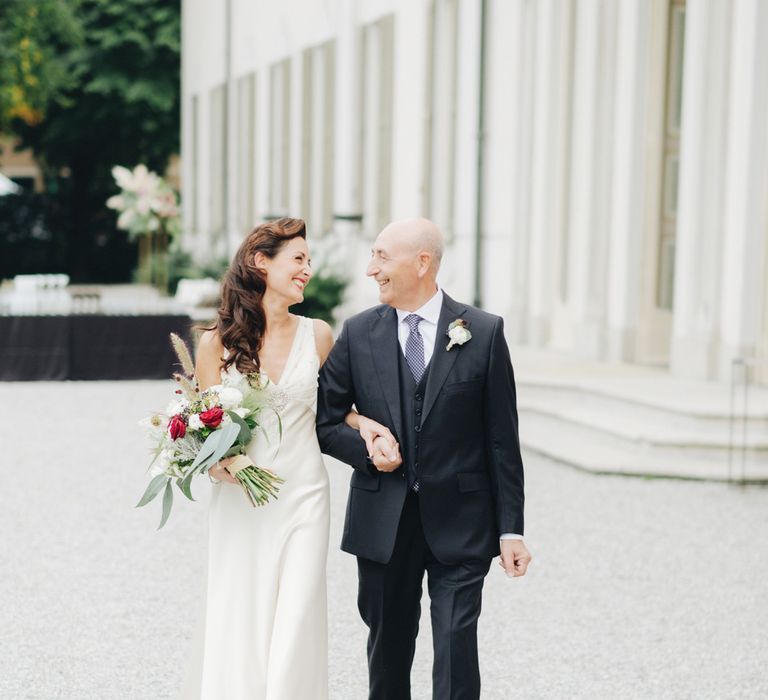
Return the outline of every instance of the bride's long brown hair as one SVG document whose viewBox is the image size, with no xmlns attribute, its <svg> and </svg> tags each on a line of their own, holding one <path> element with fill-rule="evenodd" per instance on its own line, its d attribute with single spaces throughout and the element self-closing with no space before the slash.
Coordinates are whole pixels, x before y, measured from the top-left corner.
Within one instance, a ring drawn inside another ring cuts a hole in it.
<svg viewBox="0 0 768 700">
<path fill-rule="evenodd" d="M 255 266 L 255 253 L 260 252 L 269 258 L 274 258 L 288 241 L 298 237 L 306 239 L 306 229 L 304 220 L 285 217 L 259 225 L 248 235 L 239 248 L 222 280 L 221 289 L 221 302 L 215 327 L 224 347 L 230 351 L 224 362 L 224 370 L 233 365 L 243 373 L 259 371 L 260 367 L 259 355 L 266 331 L 266 315 L 263 305 L 263 299 L 266 288 L 266 274 Z"/>
</svg>

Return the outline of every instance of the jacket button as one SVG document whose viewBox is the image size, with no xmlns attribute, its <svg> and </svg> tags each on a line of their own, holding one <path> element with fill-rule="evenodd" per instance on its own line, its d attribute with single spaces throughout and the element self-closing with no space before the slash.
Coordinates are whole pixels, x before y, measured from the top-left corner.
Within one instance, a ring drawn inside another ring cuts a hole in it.
<svg viewBox="0 0 768 700">
<path fill-rule="evenodd" d="M 418 416 L 422 414 L 422 409 L 419 407 L 418 406 L 415 410 L 415 414 Z"/>
<path fill-rule="evenodd" d="M 416 433 L 420 432 L 421 428 L 420 424 L 413 427 Z"/>
<path fill-rule="evenodd" d="M 414 397 L 416 401 L 420 401 L 419 402 L 423 400 L 423 396 L 419 393 L 417 393 Z"/>
</svg>

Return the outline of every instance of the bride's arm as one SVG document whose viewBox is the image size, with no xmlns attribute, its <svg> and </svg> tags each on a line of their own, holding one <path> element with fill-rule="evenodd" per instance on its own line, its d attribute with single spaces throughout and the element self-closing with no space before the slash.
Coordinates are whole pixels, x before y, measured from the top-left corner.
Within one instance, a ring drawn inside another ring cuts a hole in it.
<svg viewBox="0 0 768 700">
<path fill-rule="evenodd" d="M 216 331 L 206 331 L 201 337 L 198 345 L 195 364 L 195 373 L 200 391 L 221 383 L 221 368 L 223 360 L 224 348 Z M 235 484 L 240 483 L 225 469 L 226 465 L 233 458 L 227 458 L 212 466 L 207 472 L 212 479 L 219 481 L 225 481 Z"/>
<path fill-rule="evenodd" d="M 195 374 L 201 391 L 221 382 L 220 372 L 223 359 L 223 347 L 218 334 L 214 331 L 209 330 L 204 332 L 200 339 L 197 350 L 195 365 Z"/>
<path fill-rule="evenodd" d="M 385 426 L 365 416 L 360 415 L 356 410 L 352 409 L 345 417 L 345 423 L 349 426 L 358 431 L 365 442 L 368 451 L 369 457 L 373 457 L 373 445 L 375 440 L 379 437 L 383 437 L 388 443 L 387 447 L 390 455 L 396 455 L 398 448 L 398 444 L 390 430 Z"/>
</svg>

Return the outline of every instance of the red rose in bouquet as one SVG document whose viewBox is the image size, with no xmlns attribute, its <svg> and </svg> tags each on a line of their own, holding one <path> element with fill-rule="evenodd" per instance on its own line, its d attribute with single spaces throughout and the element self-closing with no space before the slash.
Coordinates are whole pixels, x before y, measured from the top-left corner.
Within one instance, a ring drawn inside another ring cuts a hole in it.
<svg viewBox="0 0 768 700">
<path fill-rule="evenodd" d="M 199 414 L 201 420 L 205 426 L 212 429 L 218 427 L 221 423 L 223 418 L 224 412 L 221 407 L 214 407 Z"/>
<path fill-rule="evenodd" d="M 169 420 L 168 430 L 170 437 L 174 440 L 184 437 L 186 433 L 186 425 L 184 421 L 180 416 L 177 415 L 172 417 L 170 421 Z"/>
</svg>

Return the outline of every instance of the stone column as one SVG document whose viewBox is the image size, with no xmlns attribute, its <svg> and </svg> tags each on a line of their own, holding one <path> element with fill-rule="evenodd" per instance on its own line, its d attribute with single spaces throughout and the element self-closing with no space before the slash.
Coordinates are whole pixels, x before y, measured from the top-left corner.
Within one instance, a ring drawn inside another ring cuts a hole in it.
<svg viewBox="0 0 768 700">
<path fill-rule="evenodd" d="M 360 168 L 360 158 L 362 118 L 362 55 L 361 38 L 362 28 L 359 23 L 356 0 L 342 0 L 339 5 L 336 41 L 335 82 L 333 190 L 333 227 L 329 245 L 324 245 L 323 250 L 332 266 L 345 270 L 353 283 L 348 291 L 349 308 L 340 309 L 342 313 L 356 310 L 361 306 L 354 300 L 355 289 L 360 287 L 362 276 L 359 272 L 361 252 L 359 252 L 362 215 L 362 174 Z"/>
<path fill-rule="evenodd" d="M 595 206 L 597 196 L 599 133 L 596 127 L 599 117 L 600 74 L 601 6 L 598 0 L 584 0 L 577 5 L 575 16 L 576 29 L 574 58 L 573 105 L 571 144 L 570 185 L 568 207 L 567 268 L 567 285 L 565 300 L 571 321 L 570 349 L 593 358 L 599 356 L 601 346 L 597 328 L 600 319 L 594 317 L 590 310 L 591 277 L 598 272 L 595 268 L 596 249 Z"/>
<path fill-rule="evenodd" d="M 559 249 L 564 223 L 568 135 L 567 130 L 570 123 L 569 101 L 571 74 L 570 66 L 573 13 L 571 3 L 566 0 L 541 0 L 536 4 L 535 31 L 535 56 L 533 68 L 533 100 L 530 209 L 529 272 L 528 289 L 529 303 L 526 335 L 528 343 L 535 346 L 547 345 L 550 337 L 561 251 Z"/>
<path fill-rule="evenodd" d="M 236 0 L 225 0 L 225 113 L 224 120 L 225 136 L 224 151 L 225 165 L 223 169 L 224 175 L 224 228 L 226 241 L 224 255 L 231 256 L 238 249 L 243 235 L 238 228 L 238 165 L 237 161 L 238 143 L 238 84 L 233 71 L 234 33 L 233 29 L 236 21 Z"/>
<path fill-rule="evenodd" d="M 302 210 L 305 200 L 303 191 L 305 170 L 305 137 L 304 130 L 305 126 L 304 61 L 304 54 L 302 50 L 298 50 L 290 55 L 289 104 L 288 114 L 284 115 L 288 129 L 289 192 L 288 196 L 289 210 L 286 215 L 293 217 L 301 217 L 307 213 Z"/>
<path fill-rule="evenodd" d="M 733 7 L 728 124 L 728 144 L 726 158 L 725 216 L 722 231 L 723 242 L 720 335 L 722 339 L 719 367 L 720 378 L 727 379 L 730 375 L 731 359 L 738 356 L 753 356 L 759 339 L 761 311 L 767 302 L 763 298 L 766 254 L 765 250 L 768 233 L 768 71 L 768 4 L 761 0 L 741 0 Z"/>
<path fill-rule="evenodd" d="M 478 125 L 478 110 L 481 0 L 461 1 L 458 7 L 457 51 L 459 58 L 457 62 L 456 109 L 456 119 L 455 190 L 457 195 L 454 207 L 454 237 L 441 266 L 440 281 L 451 295 L 462 300 L 471 301 L 473 297 L 474 277 L 476 197 L 476 168 L 479 142 Z"/>
<path fill-rule="evenodd" d="M 719 0 L 704 0 L 687 4 L 686 14 L 679 178 L 678 218 L 676 238 L 673 323 L 670 365 L 672 373 L 679 376 L 709 379 L 716 370 L 720 278 L 719 261 L 721 257 L 725 176 L 723 167 L 726 143 L 726 115 L 729 96 L 727 62 L 729 51 L 730 4 Z"/>
<path fill-rule="evenodd" d="M 256 182 L 255 203 L 255 220 L 253 226 L 264 220 L 265 216 L 270 213 L 270 135 L 272 114 L 270 89 L 271 85 L 271 78 L 269 65 L 265 63 L 259 66 L 255 88 L 257 96 L 255 100 L 257 115 L 255 139 L 256 143 L 256 149 L 255 178 Z"/>
<path fill-rule="evenodd" d="M 610 203 L 610 244 L 607 292 L 607 358 L 616 361 L 632 361 L 635 355 L 635 337 L 640 310 L 641 281 L 645 219 L 648 201 L 646 190 L 645 136 L 647 132 L 647 101 L 651 12 L 651 4 L 645 0 L 629 0 L 619 4 L 616 50 L 615 93 L 616 100 L 613 129 L 613 173 Z"/>
<path fill-rule="evenodd" d="M 524 3 L 509 3 L 502 0 L 489 0 L 487 23 L 484 155 L 482 249 L 481 286 L 484 309 L 507 317 L 506 334 L 513 343 L 521 340 L 527 293 L 526 282 L 528 272 L 527 257 L 523 252 L 527 246 L 529 234 L 528 224 L 530 175 L 532 92 L 533 35 L 528 30 L 533 10 Z"/>
</svg>

